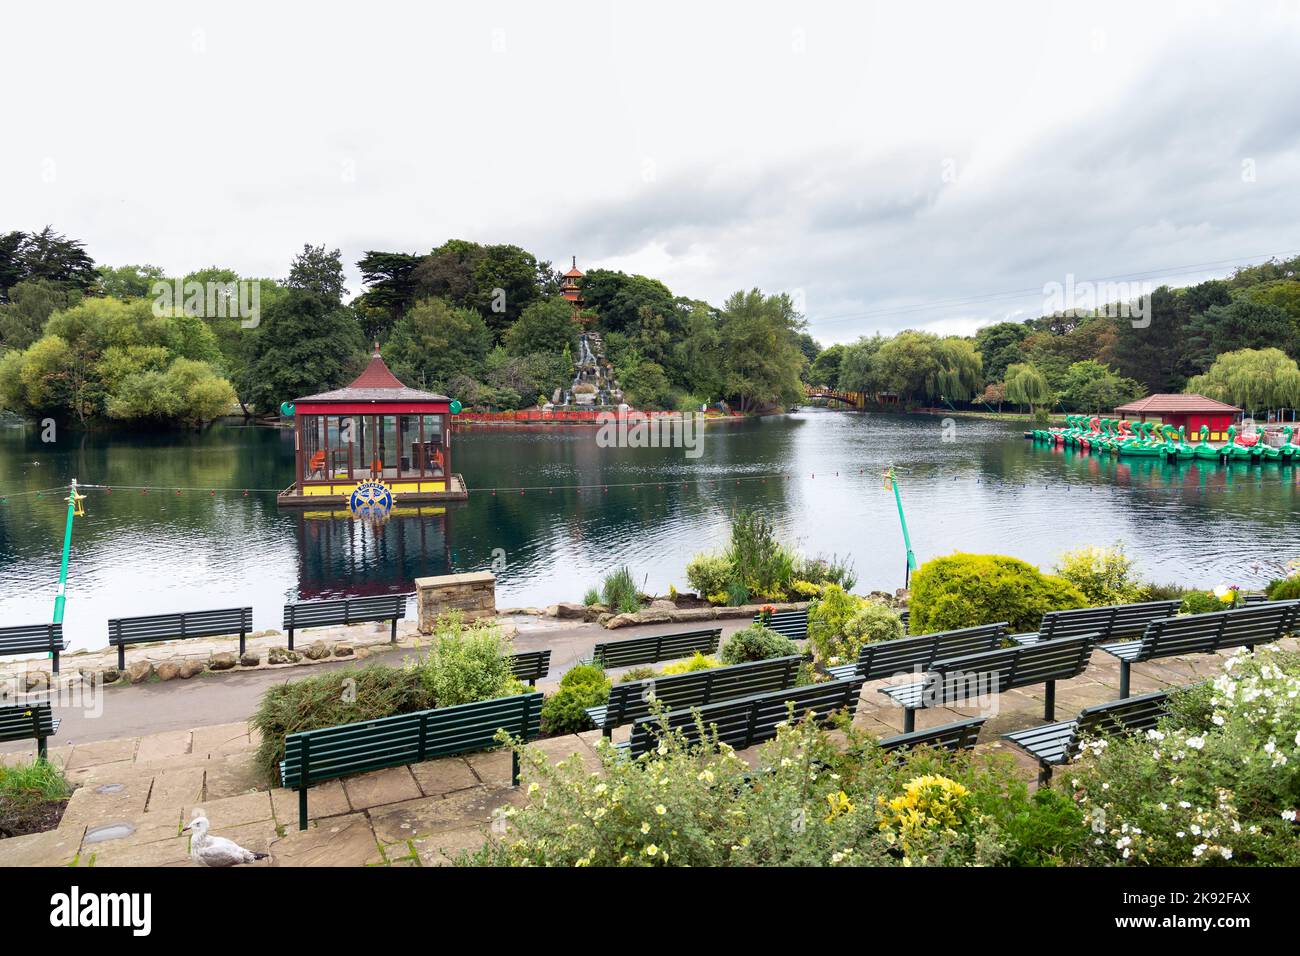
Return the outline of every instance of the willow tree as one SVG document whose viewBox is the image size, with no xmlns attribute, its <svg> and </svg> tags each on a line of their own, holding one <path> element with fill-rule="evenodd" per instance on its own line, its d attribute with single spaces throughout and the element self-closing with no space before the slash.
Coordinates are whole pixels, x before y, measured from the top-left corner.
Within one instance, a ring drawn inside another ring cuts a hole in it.
<svg viewBox="0 0 1300 956">
<path fill-rule="evenodd" d="M 1036 367 L 1028 363 L 1017 363 L 1008 366 L 1004 380 L 1005 396 L 1007 400 L 1017 404 L 1028 405 L 1032 414 L 1037 406 L 1046 404 L 1052 399 L 1052 392 L 1046 379 Z"/>
<path fill-rule="evenodd" d="M 1248 410 L 1263 408 L 1294 408 L 1300 404 L 1300 366 L 1282 350 L 1275 348 L 1243 349 L 1220 355 L 1208 371 L 1189 380 L 1185 391 L 1236 404 Z"/>
<path fill-rule="evenodd" d="M 928 384 L 930 395 L 944 399 L 968 402 L 979 394 L 983 384 L 983 366 L 982 357 L 971 340 L 957 337 L 949 337 L 939 340 L 935 345 L 935 351 L 938 362 L 938 368 Z"/>
</svg>

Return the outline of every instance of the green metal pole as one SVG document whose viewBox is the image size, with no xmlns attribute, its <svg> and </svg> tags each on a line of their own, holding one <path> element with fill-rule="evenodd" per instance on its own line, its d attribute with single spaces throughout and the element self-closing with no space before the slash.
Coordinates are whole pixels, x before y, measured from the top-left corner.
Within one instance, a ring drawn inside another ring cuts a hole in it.
<svg viewBox="0 0 1300 956">
<path fill-rule="evenodd" d="M 71 543 L 73 522 L 77 498 L 77 483 L 75 478 L 71 480 L 70 488 L 69 503 L 64 536 L 59 583 L 54 609 L 53 623 L 61 623 L 63 619 L 66 596 L 66 585 Z"/>
<path fill-rule="evenodd" d="M 910 586 L 910 572 L 916 568 L 915 556 L 912 549 L 904 512 L 901 500 L 901 495 L 895 475 L 891 466 L 889 474 L 891 484 L 894 494 L 906 550 L 905 588 Z"/>
</svg>

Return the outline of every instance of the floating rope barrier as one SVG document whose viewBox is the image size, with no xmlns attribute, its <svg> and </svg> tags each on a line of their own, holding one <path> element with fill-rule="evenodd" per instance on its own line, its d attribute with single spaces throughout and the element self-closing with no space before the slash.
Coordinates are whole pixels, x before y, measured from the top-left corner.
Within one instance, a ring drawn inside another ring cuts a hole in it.
<svg viewBox="0 0 1300 956">
<path fill-rule="evenodd" d="M 1112 482 L 1066 480 L 1057 482 L 995 480 L 980 476 L 973 477 L 974 485 L 997 490 L 1037 490 L 1040 484 L 1043 491 L 1062 490 L 1069 494 L 1102 490 L 1129 491 L 1135 490 L 1200 494 L 1262 488 L 1267 485 L 1300 485 L 1300 468 L 1295 475 L 1259 476 L 1238 476 L 1230 483 L 1188 485 L 1175 483 Z M 477 487 L 468 489 L 470 498 L 479 495 L 494 497 L 506 494 L 524 495 L 528 493 L 587 492 L 651 488 L 658 489 L 697 487 L 715 491 L 728 482 L 734 487 L 755 483 L 805 480 L 805 473 L 777 472 L 738 475 L 734 473 L 685 479 L 659 478 L 643 481 L 571 483 L 542 485 Z M 157 494 L 178 497 L 193 494 L 214 498 L 219 495 L 281 494 L 282 488 L 260 488 L 162 485 L 128 485 L 87 483 L 78 485 L 79 489 L 110 494 L 117 492 L 137 492 L 142 495 Z M 918 492 L 928 486 L 972 481 L 971 476 L 938 474 L 928 476 L 895 468 L 899 475 L 906 475 Z M 875 467 L 807 473 L 806 480 L 841 480 L 868 476 L 874 481 L 879 473 Z M 63 505 L 66 488 L 59 486 L 43 489 L 0 493 L 0 505 L 6 505 L 10 499 L 31 498 L 41 499 L 58 494 L 58 504 Z"/>
</svg>

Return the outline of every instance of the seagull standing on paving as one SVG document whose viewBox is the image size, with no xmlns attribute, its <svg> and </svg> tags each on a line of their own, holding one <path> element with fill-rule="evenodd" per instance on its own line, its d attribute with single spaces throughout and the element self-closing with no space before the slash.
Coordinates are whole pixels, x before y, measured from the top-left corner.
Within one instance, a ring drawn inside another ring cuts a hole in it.
<svg viewBox="0 0 1300 956">
<path fill-rule="evenodd" d="M 190 856 L 197 865 L 208 867 L 230 867 L 266 858 L 267 854 L 250 851 L 227 839 L 209 835 L 209 822 L 206 817 L 199 815 L 183 831 L 192 832 Z"/>
</svg>

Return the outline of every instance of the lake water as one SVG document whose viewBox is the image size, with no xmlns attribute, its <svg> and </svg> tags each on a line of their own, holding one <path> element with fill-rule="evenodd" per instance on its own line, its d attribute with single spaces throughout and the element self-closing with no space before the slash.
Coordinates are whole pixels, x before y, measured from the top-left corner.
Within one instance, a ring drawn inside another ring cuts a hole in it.
<svg viewBox="0 0 1300 956">
<path fill-rule="evenodd" d="M 278 627 L 284 601 L 319 597 L 409 591 L 416 576 L 494 568 L 498 574 L 498 607 L 576 600 L 606 572 L 626 562 L 650 592 L 687 587 L 683 566 L 693 554 L 723 545 L 732 509 L 750 505 L 766 512 L 784 537 L 808 553 L 850 555 L 859 575 L 858 591 L 902 586 L 905 558 L 893 495 L 883 489 L 882 470 L 895 464 L 918 561 L 958 550 L 1006 552 L 1047 568 L 1067 548 L 1123 541 L 1150 579 L 1201 585 L 1263 583 L 1300 552 L 1292 522 L 1300 468 L 1127 460 L 1036 447 L 1022 438 L 1023 426 L 972 419 L 885 415 L 810 410 L 789 416 L 708 427 L 699 458 L 687 458 L 682 449 L 600 448 L 591 429 L 477 430 L 455 435 L 455 468 L 465 475 L 472 497 L 439 513 L 391 517 L 383 526 L 277 508 L 274 492 L 292 482 L 292 433 L 283 429 L 217 424 L 202 433 L 155 436 L 63 433 L 56 444 L 44 444 L 34 426 L 0 430 L 0 623 L 48 621 L 52 610 L 66 510 L 63 491 L 69 478 L 113 489 L 87 491 L 86 516 L 75 523 L 65 625 L 74 647 L 104 647 L 109 617 L 252 604 L 256 627 Z"/>
</svg>

